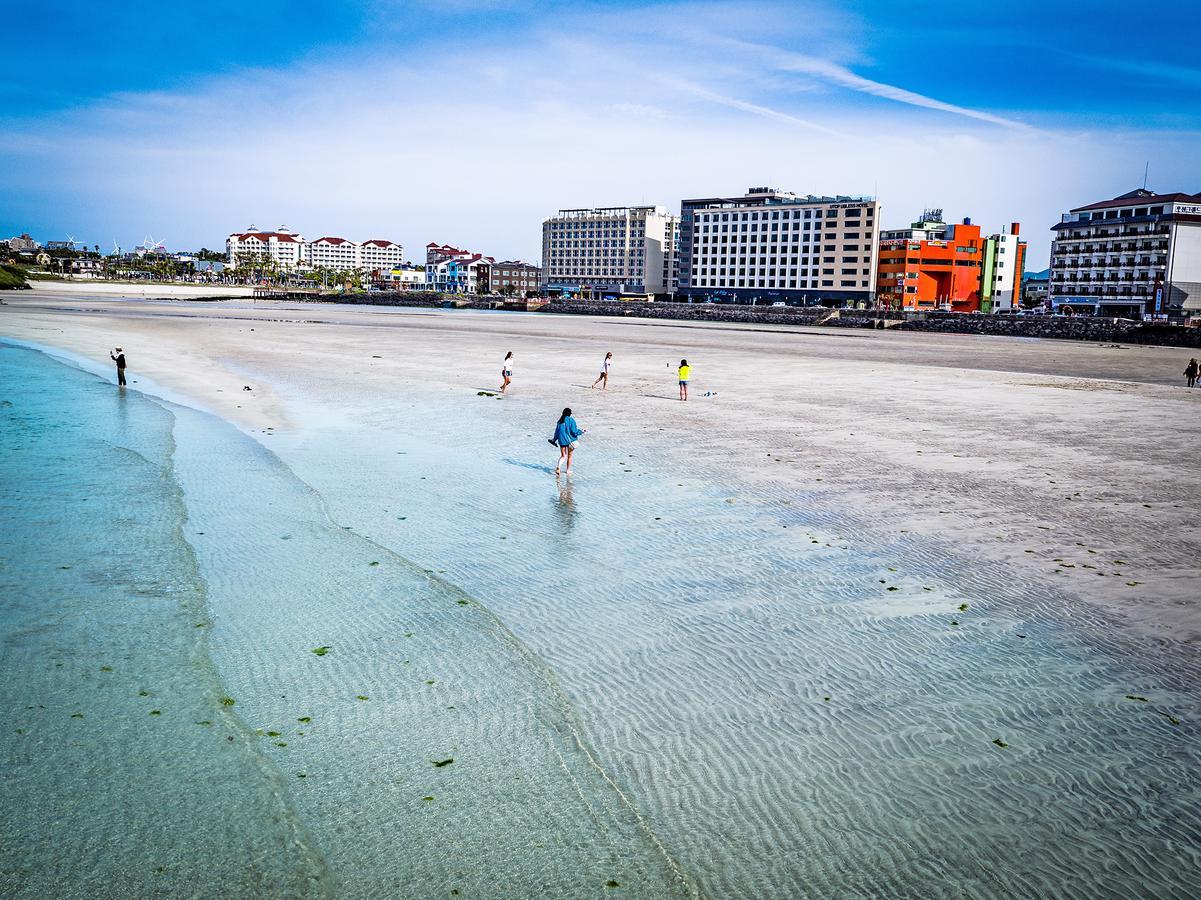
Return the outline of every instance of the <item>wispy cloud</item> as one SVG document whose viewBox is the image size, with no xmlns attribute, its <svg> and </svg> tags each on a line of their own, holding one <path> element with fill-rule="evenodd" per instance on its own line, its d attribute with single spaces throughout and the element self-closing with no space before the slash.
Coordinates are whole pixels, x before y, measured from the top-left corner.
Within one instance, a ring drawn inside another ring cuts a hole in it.
<svg viewBox="0 0 1201 900">
<path fill-rule="evenodd" d="M 720 105 L 739 110 L 776 121 L 798 126 L 825 134 L 851 140 L 851 135 L 825 125 L 812 121 L 766 106 L 734 97 L 724 95 L 687 80 L 673 77 L 661 77 L 661 82 L 682 92 Z"/>
<path fill-rule="evenodd" d="M 987 112 L 949 103 L 894 85 L 872 80 L 859 75 L 842 65 L 830 60 L 780 49 L 772 46 L 730 39 L 721 42 L 760 54 L 773 69 L 802 74 L 854 91 L 917 107 L 940 111 L 1010 128 L 1033 130 L 1030 125 Z"/>
</svg>

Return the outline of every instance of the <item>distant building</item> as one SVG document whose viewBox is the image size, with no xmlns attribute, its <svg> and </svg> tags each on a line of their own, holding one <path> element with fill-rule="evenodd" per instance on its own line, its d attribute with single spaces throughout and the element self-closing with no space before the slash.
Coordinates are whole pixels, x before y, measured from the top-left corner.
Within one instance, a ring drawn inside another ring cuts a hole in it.
<svg viewBox="0 0 1201 900">
<path fill-rule="evenodd" d="M 324 268 L 340 271 L 354 271 L 362 269 L 360 247 L 356 242 L 338 236 L 326 236 L 307 242 L 304 246 L 305 256 L 304 263 L 313 268 Z"/>
<path fill-rule="evenodd" d="M 541 288 L 541 268 L 521 261 L 499 261 L 488 266 L 484 272 L 485 282 L 480 292 L 521 297 L 538 293 Z"/>
<path fill-rule="evenodd" d="M 1201 311 L 1201 194 L 1178 193 L 1160 194 L 1140 188 L 1112 199 L 1073 208 L 1053 228 L 1049 301 L 1054 309 L 1070 308 L 1085 313 L 1131 317 L 1195 314 Z"/>
<path fill-rule="evenodd" d="M 384 272 L 403 265 L 403 249 L 401 245 L 390 240 L 378 239 L 368 239 L 360 245 L 360 266 L 369 272 L 379 271 Z"/>
<path fill-rule="evenodd" d="M 41 245 L 36 241 L 32 239 L 28 233 L 22 233 L 21 235 L 10 238 L 6 242 L 10 250 L 17 252 L 31 252 L 40 249 Z"/>
<path fill-rule="evenodd" d="M 378 282 L 392 290 L 426 290 L 426 271 L 424 267 L 402 264 L 402 265 L 382 273 Z"/>
<path fill-rule="evenodd" d="M 244 232 L 231 234 L 226 240 L 226 249 L 230 265 L 235 266 L 242 260 L 254 258 L 265 258 L 274 261 L 280 268 L 289 269 L 297 267 L 306 261 L 304 238 L 283 226 L 272 232 L 258 231 L 253 225 Z"/>
<path fill-rule="evenodd" d="M 880 304 L 892 309 L 927 310 L 938 309 L 963 312 L 981 311 L 983 298 L 982 280 L 985 244 L 980 227 L 965 219 L 963 224 L 944 226 L 942 232 L 918 227 L 935 223 L 922 220 L 913 224 L 914 234 L 938 235 L 919 239 L 914 236 L 880 240 L 877 297 Z"/>
<path fill-rule="evenodd" d="M 987 313 L 1008 311 L 1020 306 L 1022 277 L 1024 269 L 1027 244 L 1019 239 L 1020 223 L 1011 223 L 1009 232 L 993 234 L 985 239 L 985 253 L 982 265 L 982 292 L 981 311 Z"/>
<path fill-rule="evenodd" d="M 753 187 L 742 197 L 683 200 L 680 218 L 678 294 L 687 300 L 741 302 L 791 302 L 801 304 L 845 306 L 870 303 L 875 295 L 879 221 L 877 201 L 868 198 L 841 196 L 802 196 L 766 187 Z"/>
<path fill-rule="evenodd" d="M 1042 272 L 1034 273 L 1024 273 L 1022 284 L 1021 305 L 1026 309 L 1044 307 L 1048 306 L 1048 292 L 1050 276 L 1050 269 Z"/>
<path fill-rule="evenodd" d="M 440 245 L 432 242 L 427 245 L 426 280 L 426 289 L 443 293 L 480 294 L 481 283 L 487 285 L 488 267 L 495 261 L 492 257 L 446 245 Z"/>
<path fill-rule="evenodd" d="M 947 226 L 943 219 L 943 210 L 939 208 L 927 208 L 919 220 L 912 223 L 908 228 L 884 230 L 880 232 L 880 242 L 898 240 L 915 241 L 943 239 Z"/>
<path fill-rule="evenodd" d="M 554 293 L 568 292 L 595 296 L 630 294 L 666 295 L 671 292 L 678 228 L 677 218 L 658 206 L 562 209 L 543 222 L 543 247 L 542 290 Z"/>
</svg>

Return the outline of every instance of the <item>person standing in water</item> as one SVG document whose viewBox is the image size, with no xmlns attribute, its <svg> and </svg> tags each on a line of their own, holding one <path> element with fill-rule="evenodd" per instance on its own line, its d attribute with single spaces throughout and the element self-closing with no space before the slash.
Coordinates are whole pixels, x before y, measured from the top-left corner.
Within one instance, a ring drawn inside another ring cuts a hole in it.
<svg viewBox="0 0 1201 900">
<path fill-rule="evenodd" d="M 1186 385 L 1190 388 L 1194 387 L 1199 373 L 1199 365 L 1196 358 L 1191 358 L 1183 373 L 1186 378 Z"/>
<path fill-rule="evenodd" d="M 510 385 L 513 372 L 513 354 L 510 350 L 505 357 L 502 366 L 501 374 L 503 379 L 500 388 L 502 394 L 506 393 L 508 386 Z"/>
<path fill-rule="evenodd" d="M 687 393 L 691 369 L 686 359 L 681 359 L 678 371 L 678 380 L 680 400 L 686 402 L 688 398 Z"/>
<path fill-rule="evenodd" d="M 603 389 L 607 389 L 609 375 L 613 353 L 608 351 L 602 363 L 602 369 L 597 379 L 590 387 L 595 388 L 598 383 L 602 384 Z"/>
<path fill-rule="evenodd" d="M 118 347 L 114 351 L 110 352 L 110 358 L 115 362 L 117 372 L 118 386 L 126 386 L 125 370 L 126 366 L 126 360 L 122 348 Z"/>
<path fill-rule="evenodd" d="M 565 461 L 566 475 L 571 476 L 573 454 L 578 445 L 578 440 L 586 431 L 580 428 L 572 416 L 572 410 L 565 407 L 556 425 L 554 436 L 548 441 L 553 445 L 558 447 L 560 451 L 560 458 L 555 469 L 555 474 L 559 476 L 561 467 Z"/>
</svg>

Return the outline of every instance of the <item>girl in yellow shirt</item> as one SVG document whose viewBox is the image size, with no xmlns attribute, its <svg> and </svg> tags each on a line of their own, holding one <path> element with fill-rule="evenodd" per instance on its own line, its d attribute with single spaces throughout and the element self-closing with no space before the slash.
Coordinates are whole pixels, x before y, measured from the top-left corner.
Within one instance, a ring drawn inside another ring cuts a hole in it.
<svg viewBox="0 0 1201 900">
<path fill-rule="evenodd" d="M 682 359 L 678 369 L 678 379 L 680 398 L 681 401 L 688 401 L 687 390 L 690 377 L 691 368 L 686 359 Z"/>
</svg>

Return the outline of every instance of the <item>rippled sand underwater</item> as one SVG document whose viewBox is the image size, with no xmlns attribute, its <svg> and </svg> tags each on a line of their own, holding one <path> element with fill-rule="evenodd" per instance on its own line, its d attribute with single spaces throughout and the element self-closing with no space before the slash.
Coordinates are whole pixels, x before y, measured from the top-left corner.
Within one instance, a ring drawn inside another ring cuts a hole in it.
<svg viewBox="0 0 1201 900">
<path fill-rule="evenodd" d="M 863 546 L 849 511 L 822 510 L 814 499 L 725 486 L 650 447 L 586 446 L 575 482 L 557 482 L 546 472 L 545 442 L 532 425 L 481 412 L 488 448 L 456 446 L 453 411 L 415 400 L 389 423 L 352 407 L 294 434 L 262 438 L 279 456 L 208 416 L 130 394 L 26 350 L 1 349 L 4 457 L 18 461 L 0 476 L 6 520 L 24 524 L 3 542 L 4 675 L 13 692 L 3 747 L 6 791 L 29 815 L 4 817 L 3 886 L 19 895 L 157 891 L 194 894 L 220 870 L 224 893 L 269 896 L 589 896 L 806 896 L 1189 895 L 1201 866 L 1201 744 L 1197 665 L 1176 648 L 1131 638 L 1066 601 L 954 556 L 953 548 L 900 536 L 889 546 Z"/>
</svg>

